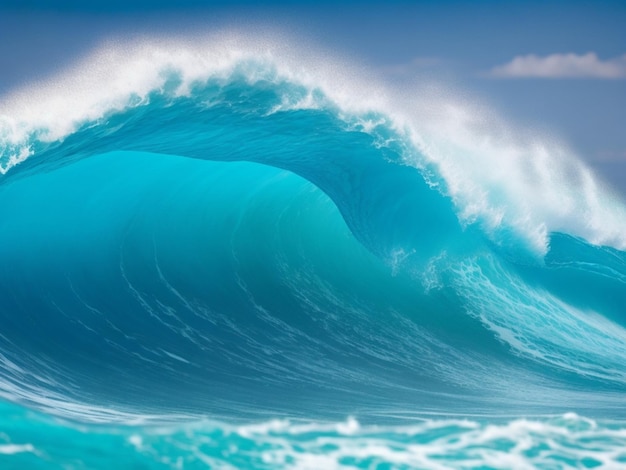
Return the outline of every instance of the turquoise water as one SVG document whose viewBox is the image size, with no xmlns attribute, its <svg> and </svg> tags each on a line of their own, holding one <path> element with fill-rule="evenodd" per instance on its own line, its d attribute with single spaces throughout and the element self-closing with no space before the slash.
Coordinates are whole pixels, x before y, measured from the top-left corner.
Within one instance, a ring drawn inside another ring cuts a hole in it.
<svg viewBox="0 0 626 470">
<path fill-rule="evenodd" d="M 76 76 L 89 78 L 94 68 L 81 65 L 51 85 L 37 84 L 2 99 L 0 198 L 0 462 L 4 468 L 346 468 L 619 468 L 625 466 L 626 316 L 626 218 L 622 203 L 604 189 L 577 160 L 530 144 L 527 155 L 512 144 L 459 128 L 450 134 L 458 120 L 420 127 L 420 116 L 393 111 L 393 105 L 354 104 L 332 86 L 298 74 L 277 59 L 236 54 L 220 62 L 194 50 L 143 49 L 137 57 L 153 54 L 152 68 L 131 61 L 105 64 L 111 75 L 97 87 L 71 86 Z"/>
</svg>

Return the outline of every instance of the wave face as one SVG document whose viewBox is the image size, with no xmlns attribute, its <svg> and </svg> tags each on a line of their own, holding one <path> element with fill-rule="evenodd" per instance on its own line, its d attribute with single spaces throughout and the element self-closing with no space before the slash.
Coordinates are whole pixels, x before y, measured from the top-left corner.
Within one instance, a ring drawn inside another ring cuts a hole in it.
<svg viewBox="0 0 626 470">
<path fill-rule="evenodd" d="M 429 454 L 411 454 L 411 445 L 433 445 L 431 457 L 452 452 L 454 438 L 489 447 L 493 429 L 484 421 L 432 421 L 418 425 L 396 424 L 422 415 L 507 417 L 575 411 L 599 419 L 623 419 L 626 384 L 626 290 L 625 213 L 622 204 L 601 188 L 581 163 L 533 142 L 527 155 L 509 142 L 487 139 L 445 103 L 425 124 L 391 98 L 358 101 L 359 88 L 346 93 L 346 83 L 304 74 L 300 68 L 257 50 L 204 46 L 230 54 L 143 45 L 123 61 L 113 52 L 102 53 L 55 82 L 35 86 L 4 98 L 0 122 L 2 178 L 0 184 L 0 394 L 9 415 L 38 429 L 36 437 L 3 420 L 0 450 L 13 465 L 68 460 L 45 447 L 45 435 L 86 432 L 84 450 L 124 444 L 129 464 L 149 455 L 163 457 L 145 465 L 169 468 L 196 448 L 193 465 L 333 467 L 343 465 L 366 468 L 373 461 L 429 467 Z M 608 462 L 623 462 L 623 431 L 572 415 L 548 420 L 499 422 L 498 432 L 550 440 L 553 434 L 576 441 L 596 431 L 607 440 Z M 247 461 L 205 451 L 203 441 L 247 447 L 252 440 L 260 450 Z M 227 423 L 284 418 L 315 421 L 311 429 L 280 421 L 260 430 Z M 547 451 L 516 448 L 525 466 L 542 463 Z M 341 422 L 349 415 L 390 427 L 372 428 Z M 492 457 L 511 452 L 510 442 L 496 441 Z M 196 422 L 138 429 L 137 422 Z M 470 446 L 458 453 L 458 466 L 474 458 Z M 26 408 L 68 420 L 54 423 Z M 431 441 L 437 436 L 452 439 L 440 449 Z M 567 464 L 578 465 L 591 454 L 582 452 Z M 76 421 L 105 423 L 105 427 L 71 424 Z M 329 440 L 323 450 L 317 436 Z"/>
</svg>

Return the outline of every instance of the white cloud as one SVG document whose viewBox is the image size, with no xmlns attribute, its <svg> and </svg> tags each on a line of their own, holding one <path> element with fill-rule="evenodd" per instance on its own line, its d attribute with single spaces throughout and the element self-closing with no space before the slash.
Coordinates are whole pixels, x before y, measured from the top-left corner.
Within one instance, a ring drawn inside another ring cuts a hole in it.
<svg viewBox="0 0 626 470">
<path fill-rule="evenodd" d="M 493 68 L 488 76 L 499 78 L 586 78 L 609 79 L 621 79 L 626 78 L 626 55 L 606 60 L 602 60 L 593 52 L 580 55 L 572 53 L 564 54 L 554 54 L 542 57 L 533 54 L 522 56 L 517 56 L 510 62 Z"/>
</svg>

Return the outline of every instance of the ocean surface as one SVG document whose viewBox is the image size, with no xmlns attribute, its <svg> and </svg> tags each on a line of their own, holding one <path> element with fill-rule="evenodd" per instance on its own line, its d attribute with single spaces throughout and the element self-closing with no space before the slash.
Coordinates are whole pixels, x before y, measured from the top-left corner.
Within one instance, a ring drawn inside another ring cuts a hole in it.
<svg viewBox="0 0 626 470">
<path fill-rule="evenodd" d="M 560 141 L 507 123 L 495 113 L 456 93 L 426 87 L 386 84 L 360 68 L 278 40 L 223 35 L 193 40 L 162 39 L 104 46 L 53 78 L 25 85 L 0 99 L 0 469 L 177 469 L 200 468 L 277 469 L 626 468 L 626 210 L 623 202 Z"/>
</svg>

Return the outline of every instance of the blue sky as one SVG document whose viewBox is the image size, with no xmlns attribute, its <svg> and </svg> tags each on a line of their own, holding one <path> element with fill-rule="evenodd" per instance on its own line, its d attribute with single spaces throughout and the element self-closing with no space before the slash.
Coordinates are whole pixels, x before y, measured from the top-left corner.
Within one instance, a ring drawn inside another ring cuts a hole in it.
<svg viewBox="0 0 626 470">
<path fill-rule="evenodd" d="M 230 24 L 242 27 L 249 25 L 286 30 L 296 37 L 366 64 L 393 80 L 406 81 L 434 78 L 461 89 L 489 103 L 510 119 L 555 133 L 571 144 L 577 153 L 626 195 L 626 2 L 535 1 L 347 2 L 316 1 L 312 2 L 275 1 L 264 4 L 249 1 L 213 2 L 198 0 L 81 1 L 75 0 L 0 0 L 0 93 L 61 68 L 108 37 L 142 32 L 208 30 Z"/>
</svg>

